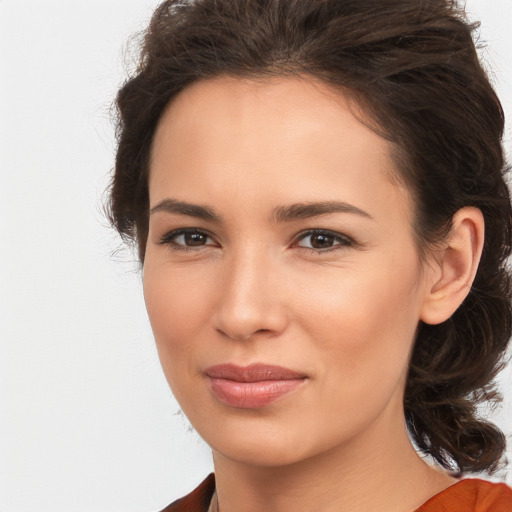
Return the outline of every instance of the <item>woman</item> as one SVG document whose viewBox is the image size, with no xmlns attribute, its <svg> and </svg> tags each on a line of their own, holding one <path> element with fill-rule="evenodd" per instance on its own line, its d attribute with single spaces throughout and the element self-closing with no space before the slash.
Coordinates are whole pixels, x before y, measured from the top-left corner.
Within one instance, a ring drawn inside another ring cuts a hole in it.
<svg viewBox="0 0 512 512">
<path fill-rule="evenodd" d="M 504 262 L 510 253 L 511 211 L 501 145 L 503 118 L 500 104 L 479 64 L 468 23 L 448 0 L 392 0 L 375 3 L 364 0 L 176 0 L 164 2 L 157 10 L 146 33 L 138 72 L 119 92 L 119 143 L 111 196 L 112 221 L 123 236 L 136 240 L 143 269 L 145 299 L 164 373 L 185 414 L 213 451 L 215 473 L 190 495 L 164 510 L 277 511 L 351 511 L 512 510 L 512 490 L 476 479 L 457 481 L 459 474 L 496 469 L 506 444 L 502 432 L 477 416 L 476 404 L 497 398 L 492 384 L 510 337 L 510 276 Z M 420 457 L 410 440 L 435 462 L 430 464 Z"/>
</svg>

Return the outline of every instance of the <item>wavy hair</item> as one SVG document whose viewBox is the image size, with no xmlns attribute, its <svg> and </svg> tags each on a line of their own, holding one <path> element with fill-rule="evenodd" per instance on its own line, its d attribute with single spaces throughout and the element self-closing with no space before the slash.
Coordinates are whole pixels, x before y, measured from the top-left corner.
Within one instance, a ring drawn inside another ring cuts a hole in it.
<svg viewBox="0 0 512 512">
<path fill-rule="evenodd" d="M 354 97 L 367 115 L 374 129 L 392 143 L 397 178 L 407 185 L 415 201 L 414 230 L 420 254 L 447 236 L 454 213 L 465 205 L 480 208 L 485 220 L 484 250 L 474 283 L 465 301 L 448 321 L 438 325 L 419 324 L 404 396 L 405 416 L 411 436 L 420 450 L 436 459 L 442 466 L 464 472 L 497 469 L 506 441 L 500 429 L 478 416 L 478 403 L 500 399 L 493 382 L 501 366 L 511 331 L 511 279 L 505 262 L 511 251 L 511 203 L 505 179 L 505 165 L 501 142 L 504 124 L 502 107 L 479 61 L 472 36 L 476 26 L 468 23 L 455 1 L 443 0 L 218 0 L 166 0 L 156 9 L 143 40 L 138 68 L 118 92 L 118 146 L 109 204 L 111 221 L 123 238 L 137 241 L 142 265 L 148 231 L 148 168 L 153 136 L 163 111 L 176 94 L 195 81 L 226 74 L 246 78 L 299 75 L 315 77 Z"/>
</svg>

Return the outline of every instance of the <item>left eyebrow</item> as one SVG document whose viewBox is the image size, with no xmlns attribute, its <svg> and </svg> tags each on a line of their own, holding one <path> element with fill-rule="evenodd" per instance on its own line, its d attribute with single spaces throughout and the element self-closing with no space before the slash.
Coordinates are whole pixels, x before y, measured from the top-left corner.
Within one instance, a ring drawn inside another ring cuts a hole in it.
<svg viewBox="0 0 512 512">
<path fill-rule="evenodd" d="M 285 222 L 313 217 L 333 213 L 346 213 L 358 215 L 373 220 L 372 216 L 365 211 L 355 206 L 345 202 L 333 201 L 327 201 L 323 202 L 299 203 L 276 207 L 273 212 L 273 220 L 277 222 Z"/>
</svg>

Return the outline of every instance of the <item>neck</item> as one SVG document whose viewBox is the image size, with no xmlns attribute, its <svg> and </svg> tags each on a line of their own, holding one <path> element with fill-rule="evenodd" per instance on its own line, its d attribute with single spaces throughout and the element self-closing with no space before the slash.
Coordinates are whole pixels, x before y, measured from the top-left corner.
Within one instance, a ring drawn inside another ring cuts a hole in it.
<svg viewBox="0 0 512 512">
<path fill-rule="evenodd" d="M 363 512 L 375 511 L 411 512 L 431 497 L 456 481 L 430 467 L 417 455 L 408 438 L 403 415 L 391 410 L 380 417 L 365 431 L 345 444 L 292 464 L 261 467 L 227 458 L 214 450 L 214 461 L 220 512 L 261 512 L 298 512 L 316 510 L 320 512 Z M 392 421 L 397 417 L 401 421 Z"/>
</svg>

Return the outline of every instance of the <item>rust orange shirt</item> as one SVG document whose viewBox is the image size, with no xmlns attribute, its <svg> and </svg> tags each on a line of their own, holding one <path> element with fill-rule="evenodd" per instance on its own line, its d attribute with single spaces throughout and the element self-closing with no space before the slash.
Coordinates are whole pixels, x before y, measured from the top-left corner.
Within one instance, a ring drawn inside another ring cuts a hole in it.
<svg viewBox="0 0 512 512">
<path fill-rule="evenodd" d="M 478 479 L 466 479 L 458 482 L 431 498 L 414 512 L 512 512 L 512 490 L 506 484 L 498 484 Z M 215 490 L 215 482 L 214 475 L 210 474 L 194 491 L 165 508 L 162 512 L 208 512 L 211 500 Z"/>
<path fill-rule="evenodd" d="M 460 481 L 441 492 L 430 499 L 415 512 L 512 512 L 512 490 L 506 484 L 497 484 L 478 479 L 466 479 Z"/>
</svg>

